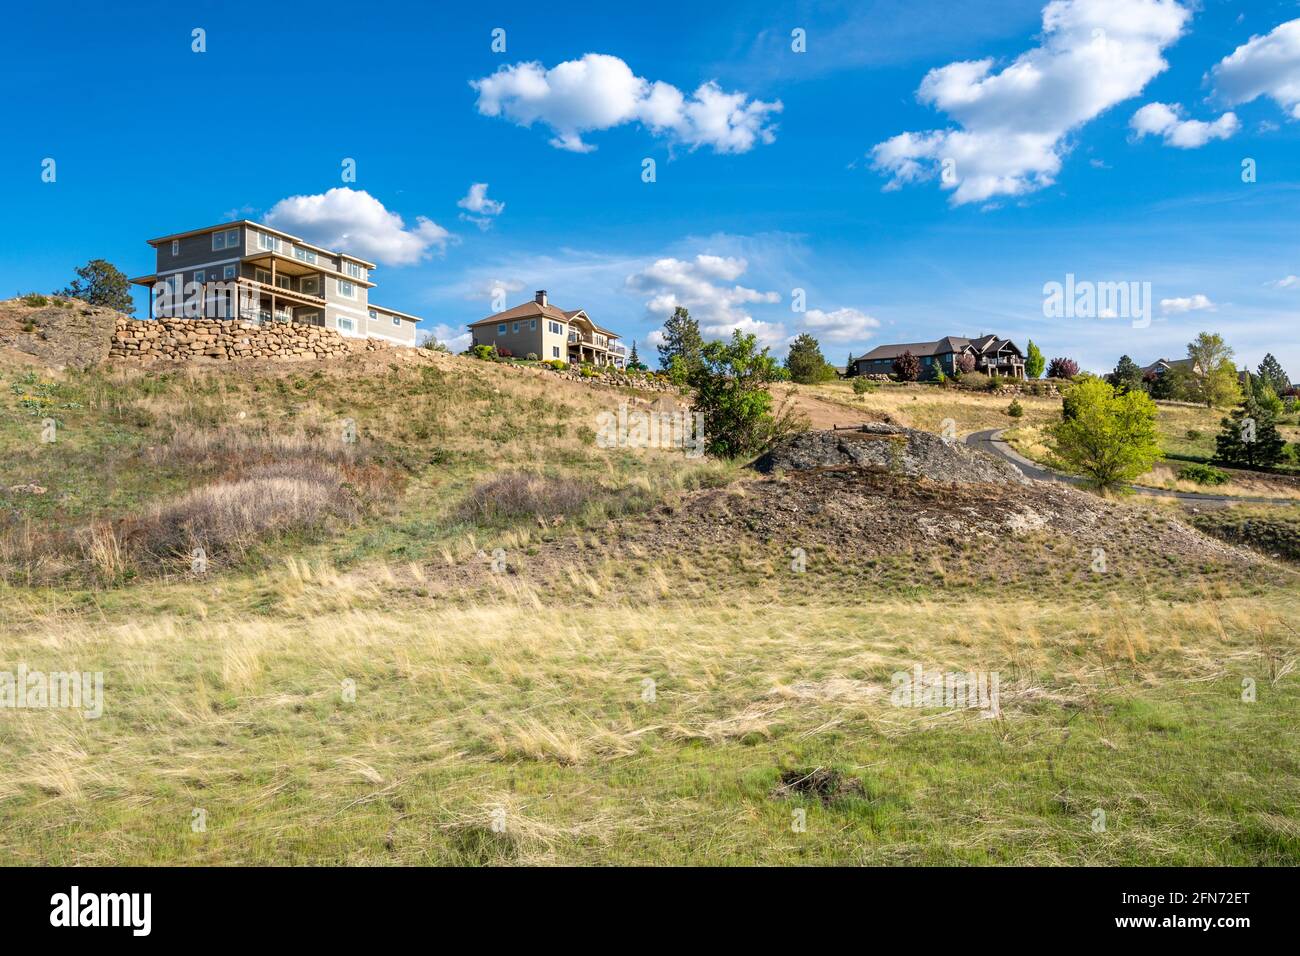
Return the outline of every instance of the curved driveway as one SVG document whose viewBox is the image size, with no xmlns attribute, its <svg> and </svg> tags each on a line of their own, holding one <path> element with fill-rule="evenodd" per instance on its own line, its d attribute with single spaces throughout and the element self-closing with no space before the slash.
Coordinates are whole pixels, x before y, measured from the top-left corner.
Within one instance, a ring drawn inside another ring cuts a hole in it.
<svg viewBox="0 0 1300 956">
<path fill-rule="evenodd" d="M 1036 480 L 1061 482 L 1077 485 L 1082 484 L 1082 479 L 1062 473 L 1031 461 L 1018 453 L 1000 437 L 1004 429 L 991 429 L 970 434 L 964 441 L 973 448 L 1006 460 L 1017 466 L 1025 475 Z M 1183 492 L 1138 486 L 1128 486 L 1136 493 L 1149 496 L 1169 498 L 1209 504 L 1259 503 L 1296 505 L 1300 503 L 1297 499 L 1232 496 L 1194 492 Z"/>
</svg>

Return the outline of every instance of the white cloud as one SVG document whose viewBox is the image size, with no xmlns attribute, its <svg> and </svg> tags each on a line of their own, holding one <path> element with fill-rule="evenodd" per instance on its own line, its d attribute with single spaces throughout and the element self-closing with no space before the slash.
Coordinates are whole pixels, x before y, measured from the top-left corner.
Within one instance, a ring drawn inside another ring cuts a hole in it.
<svg viewBox="0 0 1300 956">
<path fill-rule="evenodd" d="M 770 124 L 770 116 L 781 111 L 782 103 L 752 100 L 743 92 L 727 93 L 712 81 L 701 84 L 689 98 L 671 84 L 639 78 L 620 57 L 590 52 L 578 60 L 565 61 L 548 70 L 540 62 L 523 62 L 508 66 L 470 84 L 478 93 L 477 107 L 481 115 L 502 116 L 524 127 L 539 121 L 554 130 L 551 146 L 575 152 L 589 152 L 597 148 L 583 140 L 583 134 L 638 121 L 657 135 L 667 136 L 693 149 L 706 145 L 720 153 L 745 153 L 757 143 L 773 143 L 776 128 Z"/>
<path fill-rule="evenodd" d="M 1168 315 L 1181 314 L 1196 311 L 1212 311 L 1217 307 L 1205 294 L 1196 294 L 1189 297 L 1164 298 L 1160 300 L 1161 314 Z"/>
<path fill-rule="evenodd" d="M 1289 275 L 1281 279 L 1272 281 L 1266 284 L 1270 287 L 1277 289 L 1284 289 L 1300 287 L 1300 276 L 1293 275 Z"/>
<path fill-rule="evenodd" d="M 410 265 L 428 257 L 435 251 L 441 253 L 453 238 L 447 230 L 424 216 L 417 217 L 414 228 L 407 229 L 401 216 L 388 210 L 368 192 L 339 187 L 322 194 L 296 196 L 280 200 L 268 213 L 265 220 L 268 225 L 302 237 L 315 244 L 387 265 Z"/>
<path fill-rule="evenodd" d="M 1015 196 L 1050 186 L 1059 172 L 1068 134 L 1116 104 L 1139 94 L 1149 81 L 1168 67 L 1161 52 L 1180 37 L 1191 13 L 1173 0 L 1054 0 L 1043 9 L 1042 44 L 1020 55 L 1002 70 L 993 72 L 993 59 L 957 62 L 929 71 L 918 90 L 918 99 L 948 113 L 958 124 L 958 128 L 902 133 L 872 148 L 873 166 L 892 175 L 886 189 L 936 177 L 947 163 L 953 174 L 940 179 L 953 205 L 984 201 L 996 196 Z"/>
<path fill-rule="evenodd" d="M 1221 61 L 1212 69 L 1210 78 L 1219 97 L 1231 105 L 1252 101 L 1262 95 L 1269 96 L 1294 119 L 1300 119 L 1300 17 L 1283 23 L 1264 36 L 1254 36 Z"/>
<path fill-rule="evenodd" d="M 1240 129 L 1238 118 L 1233 112 L 1226 112 L 1212 123 L 1195 120 L 1184 120 L 1180 118 L 1182 109 L 1180 105 L 1154 102 L 1141 107 L 1132 117 L 1130 125 L 1139 138 L 1148 135 L 1161 135 L 1166 145 L 1184 149 L 1196 149 L 1213 139 L 1228 139 Z"/>
<path fill-rule="evenodd" d="M 783 324 L 757 320 L 744 307 L 751 304 L 781 302 L 781 295 L 774 291 L 763 292 L 733 283 L 745 273 L 749 263 L 743 258 L 699 254 L 692 260 L 661 258 L 642 270 L 627 277 L 625 285 L 631 291 L 647 294 L 646 314 L 653 319 L 661 320 L 672 314 L 676 307 L 685 306 L 700 324 L 702 335 L 713 338 L 725 338 L 735 329 L 754 333 L 763 345 L 777 345 L 784 341 L 786 334 Z"/>
<path fill-rule="evenodd" d="M 457 202 L 457 206 L 469 212 L 460 214 L 459 219 L 473 223 L 484 231 L 489 228 L 494 220 L 505 209 L 505 203 L 487 197 L 488 183 L 472 183 L 465 197 Z"/>
<path fill-rule="evenodd" d="M 878 320 L 856 309 L 846 307 L 829 312 L 813 309 L 803 315 L 802 327 L 820 340 L 832 342 L 861 342 L 867 339 L 880 324 Z"/>
<path fill-rule="evenodd" d="M 461 327 L 455 327 L 444 324 L 438 324 L 433 327 L 432 334 L 437 341 L 447 346 L 454 353 L 463 352 L 469 345 L 473 335 Z"/>
</svg>

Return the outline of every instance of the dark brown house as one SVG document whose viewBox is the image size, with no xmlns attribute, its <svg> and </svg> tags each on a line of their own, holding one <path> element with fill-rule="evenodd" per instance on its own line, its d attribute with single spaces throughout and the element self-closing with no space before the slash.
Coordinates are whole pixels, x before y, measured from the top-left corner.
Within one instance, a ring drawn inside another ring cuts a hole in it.
<svg viewBox="0 0 1300 956">
<path fill-rule="evenodd" d="M 986 374 L 1023 379 L 1025 375 L 1023 352 L 1010 340 L 987 334 L 973 339 L 949 336 L 933 342 L 883 345 L 854 360 L 853 374 L 862 375 L 890 374 L 895 360 L 907 352 L 917 357 L 921 367 L 920 379 L 934 378 L 938 370 L 949 376 L 957 372 L 957 363 L 962 355 L 971 355 L 975 361 L 975 370 Z"/>
</svg>

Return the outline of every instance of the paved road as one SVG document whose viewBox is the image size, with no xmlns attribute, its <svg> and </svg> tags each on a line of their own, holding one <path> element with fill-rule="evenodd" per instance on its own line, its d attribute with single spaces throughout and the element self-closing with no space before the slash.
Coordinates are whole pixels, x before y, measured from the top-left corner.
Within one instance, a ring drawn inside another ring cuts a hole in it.
<svg viewBox="0 0 1300 956">
<path fill-rule="evenodd" d="M 1063 482 L 1077 485 L 1082 484 L 1082 479 L 1062 473 L 1035 463 L 1019 454 L 1007 443 L 1001 439 L 1002 429 L 991 429 L 970 434 L 966 439 L 967 444 L 979 450 L 1014 463 L 1027 476 L 1037 480 Z M 1130 486 L 1134 492 L 1147 496 L 1169 498 L 1204 504 L 1224 504 L 1257 503 L 1298 505 L 1300 501 L 1295 499 L 1234 496 L 1192 492 L 1181 492 L 1164 489 Z"/>
</svg>

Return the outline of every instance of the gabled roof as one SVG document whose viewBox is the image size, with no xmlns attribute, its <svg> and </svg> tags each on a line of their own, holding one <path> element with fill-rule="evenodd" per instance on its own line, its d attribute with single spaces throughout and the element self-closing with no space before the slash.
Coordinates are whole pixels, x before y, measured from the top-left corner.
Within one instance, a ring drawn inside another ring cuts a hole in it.
<svg viewBox="0 0 1300 956">
<path fill-rule="evenodd" d="M 472 328 L 479 326 L 539 317 L 550 318 L 567 324 L 579 316 L 591 323 L 592 327 L 611 338 L 621 337 L 618 333 L 598 325 L 581 309 L 566 311 L 549 304 L 543 306 L 534 299 L 472 323 L 467 327 Z"/>
<path fill-rule="evenodd" d="M 940 355 L 959 352 L 971 343 L 965 338 L 947 336 L 934 342 L 881 345 L 854 361 L 886 359 L 895 359 L 910 351 L 916 357 Z"/>
<path fill-rule="evenodd" d="M 1142 369 L 1143 373 L 1154 372 L 1162 365 L 1171 368 L 1178 367 L 1187 369 L 1190 371 L 1195 371 L 1195 364 L 1193 359 L 1189 358 L 1170 360 L 1165 358 L 1161 358 Z"/>
</svg>

